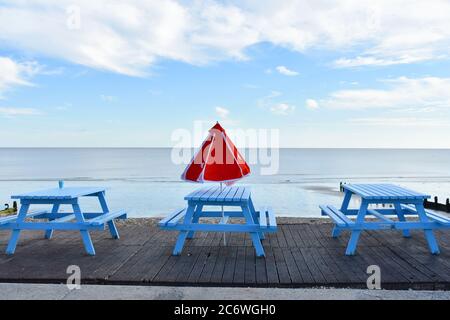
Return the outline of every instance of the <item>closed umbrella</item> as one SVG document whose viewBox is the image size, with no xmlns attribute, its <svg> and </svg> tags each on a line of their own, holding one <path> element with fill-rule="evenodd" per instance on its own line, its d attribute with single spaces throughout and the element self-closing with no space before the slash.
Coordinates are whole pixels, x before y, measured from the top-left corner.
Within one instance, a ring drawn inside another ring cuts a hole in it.
<svg viewBox="0 0 450 320">
<path fill-rule="evenodd" d="M 222 190 L 222 184 L 231 185 L 238 180 L 250 174 L 250 168 L 238 150 L 230 139 L 221 125 L 217 122 L 209 131 L 208 136 L 202 144 L 200 149 L 195 155 L 185 170 L 181 177 L 183 180 L 201 183 L 208 182 L 219 182 Z M 222 207 L 222 217 L 224 214 L 223 205 Z M 225 242 L 225 234 L 224 239 Z"/>
</svg>

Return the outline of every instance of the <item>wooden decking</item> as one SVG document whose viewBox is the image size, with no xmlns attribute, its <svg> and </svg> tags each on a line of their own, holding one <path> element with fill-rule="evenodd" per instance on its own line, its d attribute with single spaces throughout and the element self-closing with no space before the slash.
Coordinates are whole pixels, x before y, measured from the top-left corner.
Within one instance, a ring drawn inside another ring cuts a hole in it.
<svg viewBox="0 0 450 320">
<path fill-rule="evenodd" d="M 338 239 L 330 238 L 332 224 L 280 224 L 277 234 L 269 234 L 264 242 L 266 258 L 257 258 L 249 236 L 242 234 L 228 234 L 228 245 L 224 246 L 220 233 L 199 233 L 196 238 L 187 242 L 182 255 L 177 257 L 171 255 L 177 233 L 159 230 L 156 226 L 139 223 L 119 224 L 120 240 L 111 240 L 108 232 L 91 232 L 97 254 L 94 258 L 86 255 L 78 232 L 56 232 L 52 240 L 44 240 L 42 233 L 24 232 L 15 255 L 8 256 L 3 253 L 10 234 L 0 230 L 0 282 L 65 282 L 67 277 L 66 270 L 69 265 L 80 265 L 83 283 L 117 284 L 222 286 L 299 287 L 343 287 L 366 288 L 367 266 L 380 265 L 382 287 L 386 289 L 450 289 L 450 231 L 436 232 L 442 252 L 439 256 L 430 255 L 423 236 L 421 232 L 412 232 L 413 239 L 404 239 L 399 232 L 381 231 L 364 233 L 359 243 L 357 256 L 347 257 L 344 253 L 349 233 L 345 233 Z"/>
</svg>

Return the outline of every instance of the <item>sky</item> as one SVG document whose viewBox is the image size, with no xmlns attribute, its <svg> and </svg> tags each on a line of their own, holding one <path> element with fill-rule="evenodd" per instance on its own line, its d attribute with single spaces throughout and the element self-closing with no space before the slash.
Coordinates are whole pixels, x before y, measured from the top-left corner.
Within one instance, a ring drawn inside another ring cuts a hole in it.
<svg viewBox="0 0 450 320">
<path fill-rule="evenodd" d="M 395 0 L 386 1 L 345 0 L 339 1 L 261 0 L 219 1 L 131 0 L 127 1 L 85 0 L 0 0 L 0 147 L 169 147 L 174 145 L 173 133 L 180 129 L 192 131 L 196 123 L 202 123 L 205 130 L 219 120 L 228 130 L 278 130 L 280 147 L 347 148 L 450 148 L 450 0 L 411 1 Z"/>
</svg>

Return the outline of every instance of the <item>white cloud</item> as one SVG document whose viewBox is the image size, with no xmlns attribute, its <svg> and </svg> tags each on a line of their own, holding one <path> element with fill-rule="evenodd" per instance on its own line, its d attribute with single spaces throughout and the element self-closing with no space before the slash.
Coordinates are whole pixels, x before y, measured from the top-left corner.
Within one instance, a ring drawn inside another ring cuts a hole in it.
<svg viewBox="0 0 450 320">
<path fill-rule="evenodd" d="M 291 113 L 295 110 L 295 106 L 292 106 L 285 103 L 278 103 L 280 104 L 273 105 L 270 109 L 271 112 L 277 115 L 287 115 Z"/>
<path fill-rule="evenodd" d="M 10 58 L 6 57 L 0 57 L 0 98 L 2 93 L 14 86 L 24 85 L 28 86 L 32 84 L 28 80 L 39 71 L 39 65 L 35 62 L 19 62 L 15 61 Z"/>
<path fill-rule="evenodd" d="M 307 54 L 309 49 L 322 49 L 346 53 L 333 64 L 339 67 L 350 67 L 366 65 L 387 65 L 437 59 L 450 58 L 450 2 L 445 0 L 378 0 L 314 1 L 298 0 L 236 1 L 199 1 L 151 0 L 147 1 L 131 0 L 124 2 L 101 0 L 32 0 L 28 1 L 4 0 L 0 9 L 0 41 L 5 45 L 91 67 L 134 76 L 143 76 L 158 59 L 169 59 L 195 64 L 201 64 L 224 59 L 247 59 L 246 49 L 258 43 L 269 43 Z M 66 9 L 74 4 L 80 7 L 81 19 L 80 30 L 67 27 L 68 17 Z"/>
<path fill-rule="evenodd" d="M 4 107 L 0 107 L 0 115 L 6 116 L 7 117 L 20 116 L 24 116 L 37 115 L 41 113 L 37 110 L 32 108 L 22 108 Z"/>
<path fill-rule="evenodd" d="M 287 76 L 297 76 L 299 73 L 295 71 L 291 70 L 284 66 L 279 66 L 275 69 L 281 74 Z"/>
<path fill-rule="evenodd" d="M 111 95 L 107 95 L 101 94 L 100 97 L 102 101 L 110 103 L 115 102 L 117 99 L 117 97 Z"/>
<path fill-rule="evenodd" d="M 334 66 L 338 68 L 358 67 L 363 66 L 386 66 L 398 64 L 406 64 L 416 62 L 423 60 L 428 60 L 421 57 L 401 57 L 394 59 L 380 58 L 376 58 L 371 56 L 367 56 L 363 57 L 359 56 L 354 58 L 341 58 L 335 61 L 334 62 Z"/>
<path fill-rule="evenodd" d="M 328 108 L 345 109 L 367 109 L 374 108 L 395 109 L 406 108 L 414 110 L 433 110 L 445 108 L 450 108 L 450 78 L 427 77 L 421 78 L 413 78 L 401 77 L 394 79 L 390 79 L 382 81 L 389 87 L 386 89 L 362 89 L 340 90 L 331 93 L 329 97 L 320 101 L 320 105 Z"/>
<path fill-rule="evenodd" d="M 314 110 L 319 108 L 319 105 L 317 101 L 313 99 L 307 99 L 306 102 L 306 107 L 309 109 Z"/>
<path fill-rule="evenodd" d="M 432 118 L 401 117 L 393 117 L 395 118 L 387 117 L 372 117 L 370 118 L 357 118 L 349 119 L 348 122 L 359 125 L 368 126 L 405 127 L 427 127 L 446 126 L 450 126 L 450 124 L 448 121 Z"/>
<path fill-rule="evenodd" d="M 257 103 L 260 108 L 266 108 L 273 104 L 273 99 L 275 99 L 281 96 L 282 94 L 281 92 L 274 90 L 272 90 L 269 94 L 259 99 L 258 99 Z"/>
<path fill-rule="evenodd" d="M 216 114 L 220 117 L 220 118 L 225 119 L 227 118 L 230 112 L 228 109 L 221 107 L 217 106 L 219 107 L 215 107 Z"/>
</svg>

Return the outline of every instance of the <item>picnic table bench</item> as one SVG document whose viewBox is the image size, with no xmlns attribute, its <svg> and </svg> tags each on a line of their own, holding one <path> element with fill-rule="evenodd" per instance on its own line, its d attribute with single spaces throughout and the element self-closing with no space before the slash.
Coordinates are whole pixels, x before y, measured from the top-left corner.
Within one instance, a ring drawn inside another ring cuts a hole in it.
<svg viewBox="0 0 450 320">
<path fill-rule="evenodd" d="M 250 188 L 246 187 L 226 187 L 214 186 L 197 190 L 184 197 L 188 204 L 187 208 L 177 210 L 173 213 L 160 221 L 159 225 L 162 229 L 178 231 L 180 232 L 172 255 L 179 255 L 182 251 L 186 239 L 193 237 L 195 232 L 199 231 L 216 232 L 239 232 L 250 233 L 257 256 L 264 256 L 265 254 L 261 242 L 264 238 L 264 233 L 269 232 L 276 232 L 277 228 L 276 220 L 273 211 L 270 207 L 264 207 L 257 211 L 252 203 Z M 241 209 L 236 211 L 228 210 L 204 210 L 205 206 L 235 207 Z M 199 223 L 200 218 L 220 218 L 219 223 Z M 229 224 L 230 220 L 234 218 L 242 218 L 246 221 L 241 224 Z"/>
<path fill-rule="evenodd" d="M 90 255 L 95 255 L 95 250 L 89 232 L 91 230 L 103 230 L 108 226 L 112 237 L 119 240 L 119 235 L 113 219 L 123 219 L 127 217 L 126 210 L 110 211 L 107 204 L 105 196 L 105 188 L 99 187 L 65 187 L 38 191 L 18 195 L 14 195 L 10 198 L 20 200 L 21 206 L 17 215 L 0 218 L 0 229 L 8 229 L 12 231 L 11 236 L 6 251 L 7 254 L 14 254 L 21 230 L 45 230 L 45 238 L 50 239 L 54 230 L 79 230 L 81 234 L 86 251 Z M 79 203 L 79 197 L 97 197 L 101 208 L 101 212 L 82 212 Z M 47 210 L 29 211 L 31 205 L 52 205 L 52 210 Z M 60 212 L 61 205 L 68 205 L 73 208 L 73 212 Z"/>
<path fill-rule="evenodd" d="M 360 234 L 364 230 L 402 230 L 404 237 L 410 237 L 409 230 L 416 229 L 423 229 L 430 250 L 432 254 L 439 254 L 439 246 L 432 230 L 450 228 L 450 218 L 444 216 L 436 213 L 425 210 L 423 203 L 425 199 L 430 198 L 430 196 L 398 186 L 390 184 L 347 184 L 343 186 L 345 192 L 343 202 L 339 210 L 332 205 L 320 205 L 322 215 L 327 215 L 334 221 L 335 226 L 332 232 L 332 237 L 338 237 L 343 230 L 351 230 L 351 236 L 346 251 L 346 255 L 354 255 Z M 349 209 L 350 200 L 355 194 L 361 198 L 361 204 L 359 209 Z M 393 208 L 370 208 L 374 204 L 388 204 L 393 205 Z M 418 216 L 418 221 L 406 220 L 405 216 Z M 366 221 L 365 218 L 369 216 L 376 218 L 375 221 Z M 398 220 L 393 220 L 388 216 L 396 216 Z M 355 220 L 350 219 L 351 216 L 356 216 Z"/>
</svg>

